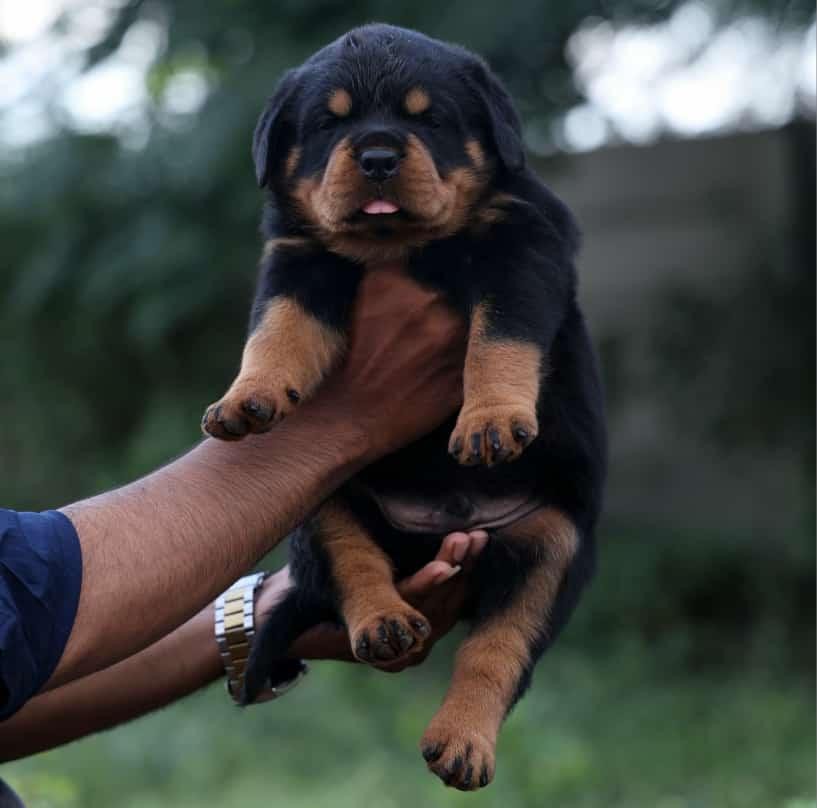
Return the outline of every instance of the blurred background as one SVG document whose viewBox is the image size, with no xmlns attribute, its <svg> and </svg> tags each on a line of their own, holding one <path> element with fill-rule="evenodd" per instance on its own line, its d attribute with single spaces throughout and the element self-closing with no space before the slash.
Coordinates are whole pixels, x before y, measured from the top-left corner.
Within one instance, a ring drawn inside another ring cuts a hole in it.
<svg viewBox="0 0 817 808">
<path fill-rule="evenodd" d="M 529 152 L 542 177 L 574 208 L 585 231 L 581 293 L 604 368 L 612 435 L 611 475 L 597 580 L 501 736 L 496 784 L 477 796 L 451 793 L 425 772 L 416 743 L 445 690 L 455 638 L 437 649 L 426 666 L 394 678 L 340 664 L 317 664 L 308 682 L 281 702 L 239 712 L 217 687 L 127 727 L 0 769 L 33 808 L 261 806 L 538 806 L 802 808 L 815 805 L 814 542 L 815 21 L 813 3 L 800 0 L 533 0 L 482 1 L 378 0 L 0 0 L 0 419 L 0 503 L 25 510 L 53 507 L 140 476 L 196 442 L 201 409 L 226 389 L 240 354 L 259 249 L 257 223 L 260 204 L 248 149 L 255 118 L 282 71 L 355 24 L 378 20 L 409 26 L 480 51 L 508 84 L 521 109 Z"/>
</svg>

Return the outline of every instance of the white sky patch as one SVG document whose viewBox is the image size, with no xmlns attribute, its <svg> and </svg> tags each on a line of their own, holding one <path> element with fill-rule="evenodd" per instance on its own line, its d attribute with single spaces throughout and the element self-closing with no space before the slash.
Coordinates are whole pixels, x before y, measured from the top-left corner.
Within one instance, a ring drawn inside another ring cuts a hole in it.
<svg viewBox="0 0 817 808">
<path fill-rule="evenodd" d="M 595 107 L 589 104 L 582 104 L 571 109 L 564 118 L 564 135 L 567 142 L 575 148 L 582 151 L 596 149 L 605 143 L 609 135 L 607 122 Z"/>
<path fill-rule="evenodd" d="M 189 115 L 195 113 L 205 101 L 209 91 L 209 84 L 203 73 L 189 69 L 184 69 L 175 73 L 170 79 L 164 89 L 162 101 L 168 112 L 175 115 Z"/>
<path fill-rule="evenodd" d="M 126 34 L 118 51 L 109 59 L 74 79 L 67 88 L 61 100 L 61 107 L 75 128 L 81 131 L 96 132 L 121 129 L 133 126 L 140 128 L 145 124 L 145 109 L 149 100 L 144 78 L 150 66 L 159 53 L 163 39 L 163 32 L 157 24 L 144 21 L 134 24 Z"/>
<path fill-rule="evenodd" d="M 694 0 L 678 8 L 666 22 L 649 26 L 620 26 L 597 19 L 588 19 L 570 39 L 566 52 L 580 87 L 597 116 L 590 116 L 585 103 L 566 113 L 561 122 L 559 133 L 567 148 L 579 151 L 597 148 L 601 117 L 610 138 L 639 143 L 648 142 L 667 132 L 687 137 L 722 131 L 780 126 L 791 120 L 799 111 L 814 111 L 817 91 L 815 60 L 815 25 L 806 32 L 780 29 L 763 17 L 744 17 L 718 29 L 712 11 L 702 3 Z"/>
<path fill-rule="evenodd" d="M 113 132 L 127 145 L 138 146 L 144 143 L 149 133 L 150 100 L 145 76 L 166 43 L 164 28 L 156 21 L 142 20 L 132 25 L 115 53 L 91 69 L 84 70 L 83 52 L 103 37 L 124 0 L 0 0 L 0 36 L 10 47 L 5 58 L 0 59 L 0 141 L 11 146 L 23 146 L 48 135 L 59 121 L 78 131 L 89 133 Z M 178 99 L 178 106 L 192 106 L 189 90 L 186 98 Z M 57 30 L 52 26 L 58 18 L 61 24 Z M 195 96 L 202 103 L 206 93 Z"/>
<path fill-rule="evenodd" d="M 0 39 L 12 43 L 29 41 L 43 34 L 56 19 L 63 7 L 68 4 L 57 0 L 5 0 L 0 5 Z"/>
<path fill-rule="evenodd" d="M 813 23 L 804 38 L 805 42 L 801 54 L 798 72 L 798 87 L 800 91 L 809 100 L 814 108 L 817 95 L 817 24 Z"/>
<path fill-rule="evenodd" d="M 712 10 L 702 0 L 691 0 L 677 9 L 665 23 L 647 26 L 617 25 L 597 18 L 588 18 L 567 43 L 567 56 L 586 101 L 564 114 L 552 137 L 559 147 L 580 151 L 598 148 L 613 139 L 645 144 L 668 132 L 687 137 L 713 132 L 783 125 L 799 112 L 813 113 L 817 104 L 816 25 L 803 32 L 777 28 L 764 18 L 746 17 L 719 28 Z M 163 25 L 143 20 L 132 26 L 118 51 L 92 70 L 82 72 L 82 52 L 102 37 L 124 0 L 0 0 L 0 40 L 10 47 L 0 62 L 0 141 L 8 146 L 21 146 L 46 136 L 53 128 L 55 115 L 80 132 L 114 132 L 130 145 L 142 144 L 149 134 L 151 101 L 146 90 L 145 75 L 165 45 Z M 170 77 L 158 102 L 167 124 L 194 114 L 205 101 L 212 87 L 205 72 L 187 64 Z M 58 33 L 52 27 L 57 18 L 63 22 Z"/>
</svg>

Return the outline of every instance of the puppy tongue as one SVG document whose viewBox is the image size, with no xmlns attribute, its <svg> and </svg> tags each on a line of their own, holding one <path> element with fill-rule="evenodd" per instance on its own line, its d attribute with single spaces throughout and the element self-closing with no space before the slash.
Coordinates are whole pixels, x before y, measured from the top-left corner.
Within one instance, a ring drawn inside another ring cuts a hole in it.
<svg viewBox="0 0 817 808">
<path fill-rule="evenodd" d="M 399 210 L 398 206 L 391 202 L 383 199 L 379 199 L 368 202 L 362 209 L 366 214 L 389 214 L 397 212 Z"/>
</svg>

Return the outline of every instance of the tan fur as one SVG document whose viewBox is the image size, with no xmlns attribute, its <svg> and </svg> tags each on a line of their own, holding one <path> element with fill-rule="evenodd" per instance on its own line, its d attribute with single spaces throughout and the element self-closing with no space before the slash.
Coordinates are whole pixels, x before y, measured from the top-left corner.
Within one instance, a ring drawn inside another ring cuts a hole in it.
<svg viewBox="0 0 817 808">
<path fill-rule="evenodd" d="M 300 160 L 302 151 L 301 148 L 296 146 L 291 149 L 285 161 L 285 175 L 287 178 L 291 177 L 294 173 Z"/>
<path fill-rule="evenodd" d="M 364 204 L 366 200 L 362 198 L 362 177 L 349 140 L 345 137 L 333 150 L 321 181 L 311 177 L 300 181 L 296 186 L 293 196 L 300 211 L 304 217 L 318 227 L 321 232 L 332 233 L 343 225 L 343 220 Z"/>
<path fill-rule="evenodd" d="M 508 211 L 511 206 L 517 202 L 516 198 L 511 195 L 500 192 L 495 194 L 475 212 L 474 218 L 472 224 L 472 230 L 479 233 L 485 231 L 494 225 L 505 220 L 508 215 Z"/>
<path fill-rule="evenodd" d="M 315 539 L 322 544 L 329 558 L 334 579 L 339 591 L 341 612 L 348 629 L 353 651 L 360 660 L 381 667 L 391 668 L 402 657 L 416 655 L 422 651 L 423 640 L 431 631 L 424 617 L 404 601 L 395 588 L 392 562 L 382 549 L 377 545 L 347 508 L 336 500 L 330 500 L 321 509 L 317 517 L 319 527 Z M 395 626 L 413 640 L 411 647 L 404 652 L 395 643 Z M 364 635 L 370 652 L 362 656 L 360 642 Z M 384 632 L 382 640 L 377 637 L 382 625 Z"/>
<path fill-rule="evenodd" d="M 521 677 L 530 660 L 530 649 L 539 636 L 555 601 L 561 582 L 578 546 L 578 535 L 570 520 L 556 509 L 547 508 L 530 515 L 502 532 L 502 540 L 519 543 L 535 550 L 538 561 L 511 602 L 476 630 L 461 646 L 457 654 L 453 677 L 442 706 L 430 723 L 421 742 L 422 749 L 439 751 L 439 756 L 429 761 L 430 768 L 444 778 L 454 767 L 457 756 L 464 762 L 454 776 L 455 784 L 469 789 L 484 785 L 493 778 L 496 739 Z M 465 782 L 468 764 L 473 768 L 470 782 Z M 481 784 L 479 779 L 484 767 L 486 777 Z"/>
<path fill-rule="evenodd" d="M 336 146 L 321 178 L 306 178 L 297 183 L 292 194 L 299 212 L 315 229 L 316 235 L 331 251 L 362 262 L 402 260 L 410 248 L 422 246 L 430 241 L 451 235 L 466 226 L 471 211 L 485 186 L 484 172 L 464 167 L 453 170 L 445 179 L 441 178 L 427 149 L 416 136 L 410 134 L 397 178 L 384 183 L 384 194 L 416 219 L 410 222 L 402 221 L 390 225 L 383 222 L 349 221 L 349 217 L 356 213 L 372 196 L 372 186 L 362 175 L 349 142 L 346 138 Z M 374 224 L 392 229 L 373 238 L 369 227 Z"/>
<path fill-rule="evenodd" d="M 431 104 L 431 99 L 427 92 L 418 86 L 409 90 L 404 99 L 404 107 L 409 114 L 414 115 L 418 115 L 428 110 Z"/>
<path fill-rule="evenodd" d="M 263 316 L 245 345 L 239 374 L 223 398 L 208 409 L 202 426 L 208 434 L 227 439 L 235 437 L 222 427 L 224 422 L 235 424 L 249 421 L 249 432 L 266 431 L 270 424 L 280 420 L 292 412 L 296 405 L 311 395 L 341 355 L 345 343 L 343 335 L 317 320 L 292 299 L 279 297 L 271 300 Z M 271 413 L 270 419 L 248 419 L 246 405 L 253 401 Z"/>
<path fill-rule="evenodd" d="M 268 306 L 262 319 L 245 346 L 239 381 L 249 377 L 276 376 L 279 385 L 288 377 L 291 381 L 291 386 L 303 397 L 308 396 L 322 380 L 340 354 L 343 343 L 342 335 L 322 323 L 304 310 L 297 302 L 290 298 L 274 298 Z"/>
<path fill-rule="evenodd" d="M 542 370 L 542 355 L 538 347 L 528 342 L 490 337 L 487 332 L 488 310 L 486 304 L 480 304 L 473 313 L 463 377 L 464 401 L 450 443 L 450 449 L 463 464 L 506 462 L 517 458 L 527 444 L 535 438 L 538 431 L 536 409 Z M 497 435 L 503 450 L 495 452 L 491 444 L 493 435 Z M 522 442 L 515 437 L 514 430 L 522 428 L 527 435 Z"/>
<path fill-rule="evenodd" d="M 477 140 L 470 140 L 465 143 L 465 150 L 475 167 L 481 169 L 485 166 L 486 158 L 483 149 Z"/>
<path fill-rule="evenodd" d="M 329 110 L 335 115 L 339 117 L 345 117 L 349 115 L 352 109 L 353 101 L 348 91 L 342 88 L 337 88 L 330 95 L 327 104 Z"/>
</svg>

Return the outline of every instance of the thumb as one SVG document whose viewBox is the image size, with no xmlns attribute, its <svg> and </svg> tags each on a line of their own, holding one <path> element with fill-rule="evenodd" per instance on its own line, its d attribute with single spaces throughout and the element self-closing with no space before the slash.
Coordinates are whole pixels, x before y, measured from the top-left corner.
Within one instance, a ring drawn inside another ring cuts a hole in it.
<svg viewBox="0 0 817 808">
<path fill-rule="evenodd" d="M 404 598 L 421 597 L 459 573 L 461 569 L 461 565 L 454 565 L 442 560 L 433 560 L 426 565 L 413 575 L 405 579 L 398 584 L 398 590 Z"/>
</svg>

